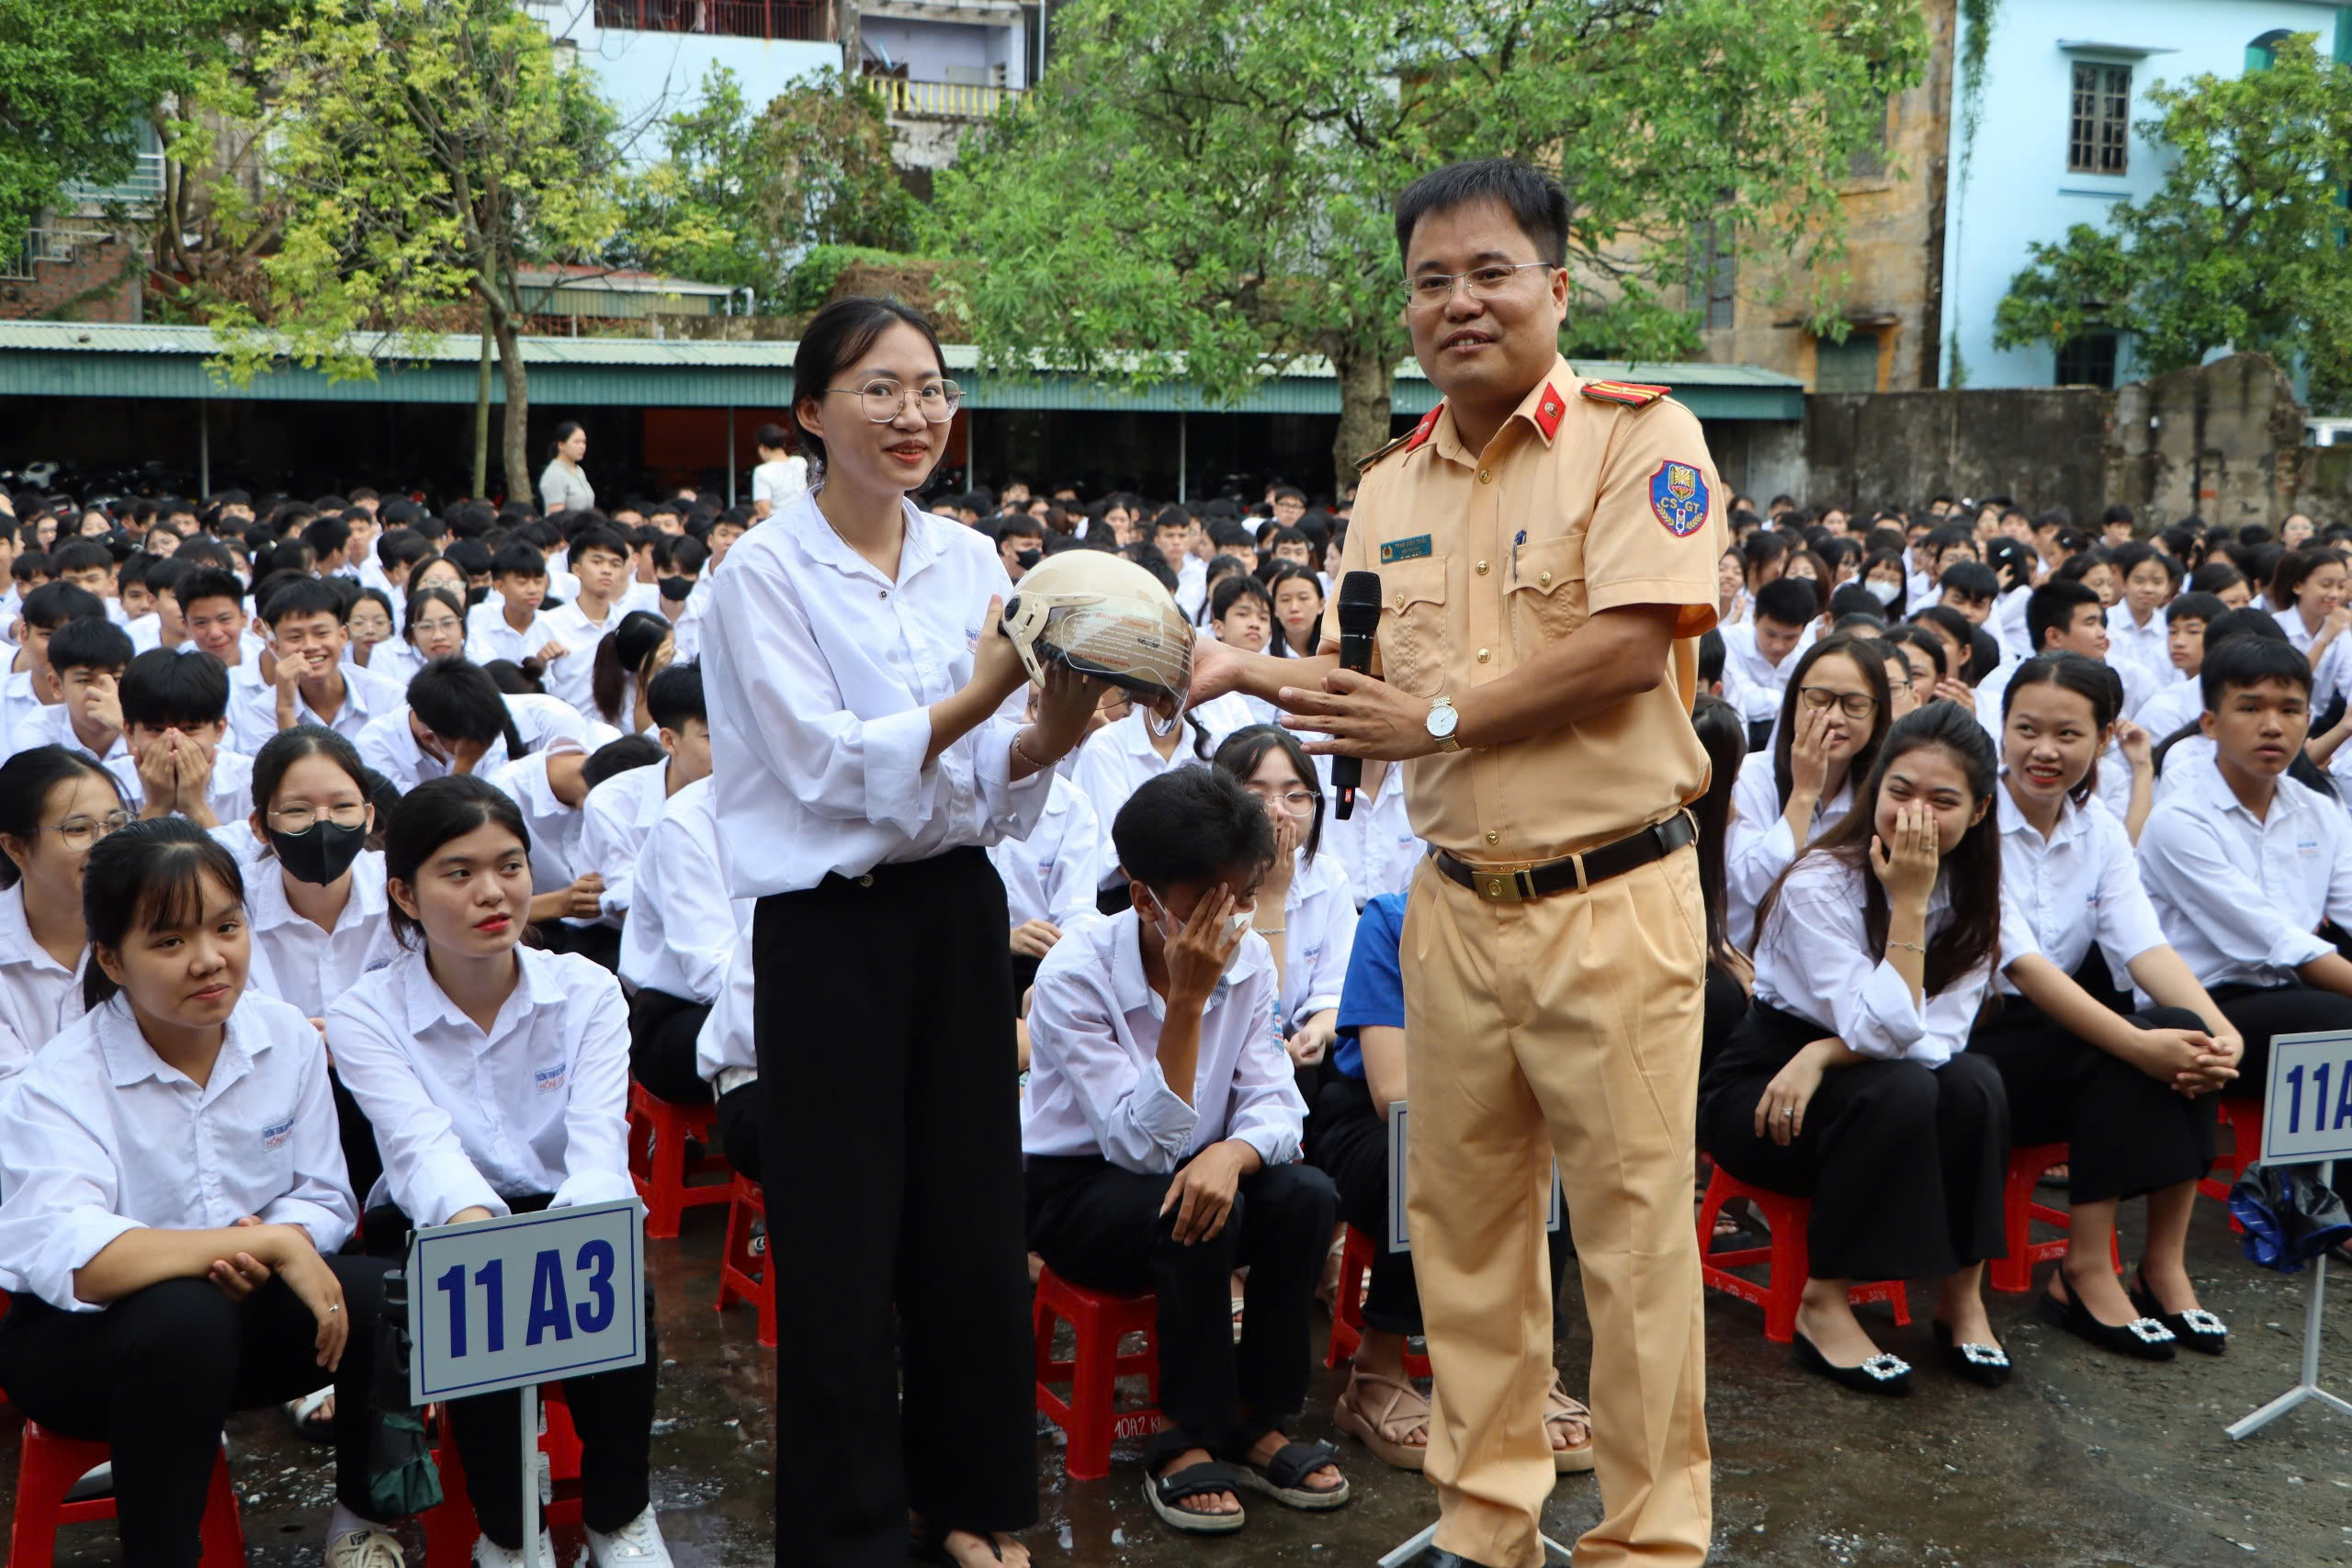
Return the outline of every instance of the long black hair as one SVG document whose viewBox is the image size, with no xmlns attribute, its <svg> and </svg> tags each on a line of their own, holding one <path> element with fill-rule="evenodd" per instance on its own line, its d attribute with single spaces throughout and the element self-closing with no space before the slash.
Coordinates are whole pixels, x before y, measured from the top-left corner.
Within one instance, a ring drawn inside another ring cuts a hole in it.
<svg viewBox="0 0 2352 1568">
<path fill-rule="evenodd" d="M 1304 579 L 1314 586 L 1319 598 L 1329 601 L 1320 579 L 1310 567 L 1295 561 L 1276 560 L 1270 558 L 1259 570 L 1271 604 L 1278 598 L 1281 586 L 1293 579 Z M 1280 657 L 1289 646 L 1281 618 L 1277 614 L 1272 616 L 1269 653 Z M 1318 611 L 1317 618 L 1309 626 L 1307 636 L 1309 646 L 1291 651 L 1303 658 L 1313 658 L 1318 649 L 1322 612 Z"/>
<path fill-rule="evenodd" d="M 1314 764 L 1294 735 L 1276 725 L 1250 725 L 1233 732 L 1217 747 L 1211 764 L 1247 786 L 1269 752 L 1279 750 L 1286 755 L 1307 790 L 1315 795 L 1311 823 L 1302 846 L 1306 862 L 1311 863 L 1318 851 L 1327 802 Z"/>
<path fill-rule="evenodd" d="M 40 818 L 51 793 L 60 785 L 85 776 L 103 779 L 121 805 L 120 784 L 112 773 L 84 750 L 51 744 L 18 751 L 0 764 L 0 836 L 16 841 L 28 857 L 39 840 Z M 13 854 L 0 853 L 0 890 L 15 886 L 21 874 Z"/>
<path fill-rule="evenodd" d="M 2002 697 L 2002 730 L 2005 742 L 2007 719 L 2019 690 L 2036 684 L 2056 685 L 2080 695 L 2089 703 L 2099 740 L 2084 777 L 2069 788 L 2069 796 L 2079 806 L 2088 799 L 2098 787 L 2098 752 L 2104 749 L 2120 705 L 2120 678 L 2108 665 L 2076 653 L 2063 651 L 2034 656 L 2019 664 L 2012 673 Z"/>
<path fill-rule="evenodd" d="M 664 641 L 674 634 L 672 621 L 654 612 L 639 610 L 626 615 L 613 631 L 600 639 L 594 654 L 591 680 L 592 701 L 605 721 L 626 728 L 629 728 L 622 713 L 627 678 L 634 675 L 642 686 L 646 680 L 646 667 Z"/>
<path fill-rule="evenodd" d="M 485 826 L 497 826 L 515 835 L 526 858 L 530 850 L 530 832 L 517 805 L 507 794 L 476 775 L 451 774 L 424 782 L 407 793 L 393 810 L 386 829 L 385 868 L 388 881 L 398 881 L 413 890 L 417 873 L 426 860 L 447 843 Z M 422 951 L 425 939 L 422 927 L 394 900 L 388 900 L 388 914 L 396 939 L 406 948 Z"/>
<path fill-rule="evenodd" d="M 1883 656 L 1877 651 L 1877 639 L 1840 634 L 1819 638 L 1802 656 L 1786 682 L 1774 746 L 1773 767 L 1778 800 L 1784 809 L 1792 787 L 1792 751 L 1805 676 L 1824 658 L 1841 654 L 1856 668 L 1870 689 L 1875 705 L 1868 740 L 1848 765 L 1847 779 L 1867 777 L 1891 722 L 1891 691 L 1886 679 Z"/>
<path fill-rule="evenodd" d="M 792 423 L 811 465 L 812 489 L 827 463 L 827 447 L 822 437 L 809 429 L 800 412 L 802 403 L 817 401 L 843 368 L 869 351 L 879 337 L 896 324 L 914 327 L 928 342 L 944 376 L 947 360 L 935 331 L 924 316 L 897 299 L 854 295 L 835 301 L 819 311 L 802 331 L 794 364 Z"/>
<path fill-rule="evenodd" d="M 1692 725 L 1710 759 L 1712 771 L 1708 790 L 1690 807 L 1699 830 L 1698 852 L 1708 955 L 1712 963 L 1722 964 L 1730 950 L 1726 920 L 1727 897 L 1725 870 L 1728 829 L 1736 779 L 1748 749 L 1746 727 L 1736 707 L 1722 698 L 1702 694 L 1692 711 Z"/>
<path fill-rule="evenodd" d="M 1950 895 L 1950 917 L 1942 930 L 1928 941 L 1923 973 L 1923 993 L 1937 994 L 1981 964 L 1998 964 L 2001 859 L 1997 812 L 1990 807 L 1997 783 L 1997 761 L 1990 737 L 1973 715 L 1947 698 L 1925 705 L 1894 724 L 1881 746 L 1874 767 L 1849 812 L 1803 852 L 1774 883 L 1759 904 L 1757 931 L 1763 932 L 1783 885 L 1796 869 L 1815 854 L 1832 857 L 1857 872 L 1862 886 L 1866 942 L 1872 960 L 1883 960 L 1889 912 L 1885 891 L 1870 860 L 1879 796 L 1891 766 L 1912 751 L 1937 746 L 1959 761 L 1974 801 L 1985 808 L 1950 852 L 1939 858 L 1939 874 Z"/>
<path fill-rule="evenodd" d="M 95 1009 L 120 989 L 95 958 L 97 948 L 119 953 L 130 934 L 140 930 L 177 929 L 194 925 L 202 918 L 207 878 L 218 883 L 242 907 L 245 886 L 236 858 L 219 840 L 184 818 L 173 816 L 132 822 L 94 845 L 83 877 L 83 915 L 92 955 L 85 966 L 83 998 L 85 1009 Z"/>
<path fill-rule="evenodd" d="M 306 723 L 283 730 L 266 741 L 254 758 L 250 792 L 254 812 L 266 822 L 277 791 L 291 765 L 306 757 L 323 757 L 348 775 L 364 801 L 373 804 L 374 779 L 349 739 L 327 727 Z M 269 853 L 269 840 L 264 835 L 261 847 L 263 853 Z"/>
</svg>

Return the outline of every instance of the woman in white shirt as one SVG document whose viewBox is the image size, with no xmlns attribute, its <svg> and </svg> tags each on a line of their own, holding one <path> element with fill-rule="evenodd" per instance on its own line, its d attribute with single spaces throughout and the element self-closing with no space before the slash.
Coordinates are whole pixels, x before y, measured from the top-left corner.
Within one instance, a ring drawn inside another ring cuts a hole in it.
<svg viewBox="0 0 2352 1568">
<path fill-rule="evenodd" d="M 753 469 L 752 488 L 752 506 L 757 518 L 763 520 L 809 489 L 808 460 L 794 453 L 791 433 L 779 424 L 763 424 L 756 436 L 760 464 Z"/>
<path fill-rule="evenodd" d="M 1753 944 L 1757 908 L 1774 882 L 1809 844 L 1847 816 L 1858 781 L 1868 776 L 1894 715 L 1881 644 L 1850 636 L 1826 637 L 1801 653 L 1782 693 L 1780 716 L 1770 748 L 1750 753 L 1741 764 L 1732 799 L 1733 810 L 1725 852 L 1726 932 L 1732 946 L 1745 952 Z"/>
<path fill-rule="evenodd" d="M 51 1039 L 82 1015 L 81 985 L 86 952 L 82 879 L 93 845 L 130 820 L 117 782 L 107 770 L 76 749 L 51 746 L 21 750 L 0 768 L 0 1079 L 21 1069 Z"/>
<path fill-rule="evenodd" d="M 368 974 L 328 1008 L 326 1038 L 339 1074 L 376 1129 L 385 1169 L 366 1200 L 368 1246 L 383 1257 L 403 1255 L 412 1225 L 460 1224 L 633 1195 L 624 1144 L 628 1058 L 626 1010 L 616 979 L 584 958 L 519 947 L 531 897 L 529 833 L 514 802 L 484 780 L 457 774 L 419 784 L 394 810 L 386 833 L 385 867 L 393 929 L 405 951 L 393 964 Z M 650 1441 L 659 1358 L 649 1301 L 643 1363 L 563 1382 L 582 1446 L 583 1520 L 598 1568 L 669 1562 L 649 1495 Z M 522 1562 L 516 1394 L 506 1391 L 446 1404 L 483 1533 L 473 1561 L 478 1568 L 511 1568 Z M 540 1561 L 553 1561 L 543 1530 Z"/>
<path fill-rule="evenodd" d="M 2114 726 L 2112 683 L 2105 668 L 2080 655 L 2062 654 L 2026 660 L 2004 690 L 2004 773 L 1996 807 L 2003 853 L 2004 915 L 1997 986 L 2007 999 L 1979 1021 L 1969 1045 L 2001 1070 L 2017 1145 L 2067 1142 L 2070 1226 L 2064 1260 L 2041 1299 L 2044 1316 L 2098 1347 L 2144 1359 L 2171 1359 L 2177 1342 L 2217 1355 L 2225 1348 L 2227 1328 L 2199 1306 L 2185 1266 L 2186 1239 L 2198 1181 L 2212 1163 L 2215 1093 L 2234 1077 L 2242 1042 L 2177 953 L 2165 942 L 2123 828 L 2095 797 L 2086 777 Z M 2095 948 L 2160 1005 L 2132 1017 L 2104 1004 L 2071 977 Z M 2149 1203 L 2144 1257 L 2131 1291 L 2112 1272 L 2110 1247 L 2120 1200 L 2143 1195 Z"/>
<path fill-rule="evenodd" d="M 543 510 L 548 514 L 569 511 L 583 511 L 594 508 L 594 491 L 581 466 L 587 447 L 587 437 L 581 424 L 567 420 L 556 427 L 550 448 L 550 458 L 538 482 Z"/>
<path fill-rule="evenodd" d="M 795 416 L 821 484 L 743 536 L 715 582 L 701 644 L 718 799 L 733 894 L 755 899 L 757 1044 L 765 1099 L 760 1160 L 780 1192 L 824 1190 L 827 1201 L 796 1211 L 796 1247 L 775 1252 L 778 1334 L 798 1352 L 779 1372 L 775 1518 L 794 1541 L 784 1556 L 812 1568 L 877 1562 L 903 1551 L 910 1503 L 922 1561 L 1023 1568 L 1028 1555 L 1011 1535 L 1036 1519 L 1033 1382 L 1007 901 L 985 846 L 1035 829 L 1057 763 L 1080 741 L 1100 688 L 1058 668 L 1050 672 L 1034 725 L 1022 721 L 1023 664 L 1001 621 L 1012 585 L 990 541 L 908 502 L 941 461 L 961 390 L 944 378 L 944 355 L 923 318 L 896 302 L 851 298 L 821 310 L 802 335 L 795 366 Z"/>
<path fill-rule="evenodd" d="M 436 583 L 418 589 L 408 599 L 401 640 L 379 647 L 372 656 L 374 671 L 404 683 L 427 663 L 438 659 L 463 654 L 466 633 L 464 591 Z"/>
<path fill-rule="evenodd" d="M 131 824 L 90 852 L 86 886 L 93 962 L 85 982 L 91 1011 L 51 1043 L 13 1087 L 7 1137 L 0 1140 L 0 1280 L 15 1297 L 0 1333 L 0 1385 L 27 1416 L 65 1435 L 111 1445 L 118 1530 L 125 1562 L 193 1568 L 225 1416 L 336 1383 L 336 1495 L 325 1560 L 330 1568 L 370 1568 L 399 1560 L 400 1546 L 370 1500 L 371 1380 L 385 1261 L 335 1256 L 355 1224 L 318 1033 L 293 1008 L 245 989 L 250 947 L 236 861 L 193 823 L 171 817 Z"/>
<path fill-rule="evenodd" d="M 1765 899 L 1756 949 L 1752 1008 L 1701 1081 L 1700 1141 L 1723 1168 L 1746 1181 L 1812 1201 L 1808 1231 L 1812 1271 L 1799 1307 L 1794 1351 L 1798 1365 L 1860 1393 L 1909 1393 L 1909 1365 L 1878 1349 L 1851 1311 L 1847 1291 L 1853 1280 L 1936 1279 L 1942 1284 L 1934 1319 L 1954 1372 L 1996 1387 L 2009 1371 L 1981 1301 L 1982 1261 L 2004 1253 L 2002 1199 L 2007 1148 L 2006 1105 L 1996 1067 L 1966 1051 L 1970 1029 L 1989 986 L 2001 919 L 1999 841 L 1989 818 L 1997 779 L 1991 740 L 1967 710 L 1939 700 L 1893 726 L 1852 812 L 1792 865 Z"/>
<path fill-rule="evenodd" d="M 1325 801 L 1315 769 L 1296 739 L 1273 726 L 1253 726 L 1233 734 L 1218 748 L 1213 765 L 1242 784 L 1265 808 L 1275 831 L 1276 855 L 1259 888 L 1261 908 L 1253 927 L 1270 947 L 1279 980 L 1278 1023 L 1294 1066 L 1312 1080 L 1336 1038 L 1338 1010 L 1356 925 L 1356 906 L 1347 874 L 1334 858 L 1318 856 L 1323 839 Z"/>
<path fill-rule="evenodd" d="M 674 634 L 668 617 L 648 611 L 632 611 L 621 619 L 613 634 L 602 639 L 594 651 L 590 690 L 595 716 L 628 734 L 642 734 L 651 723 L 641 700 L 644 688 L 655 673 L 669 666 L 674 654 Z"/>
</svg>

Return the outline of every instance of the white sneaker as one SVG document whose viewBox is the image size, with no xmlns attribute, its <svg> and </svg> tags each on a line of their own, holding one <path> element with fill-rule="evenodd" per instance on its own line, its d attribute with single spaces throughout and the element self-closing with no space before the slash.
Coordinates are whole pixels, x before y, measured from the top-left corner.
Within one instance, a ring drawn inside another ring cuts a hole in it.
<svg viewBox="0 0 2352 1568">
<path fill-rule="evenodd" d="M 472 1557 L 473 1568 L 524 1568 L 526 1559 L 523 1551 L 503 1549 L 483 1535 L 476 1538 Z M 539 1535 L 537 1568 L 556 1568 L 557 1562 L 550 1534 L 543 1529 Z"/>
<path fill-rule="evenodd" d="M 608 1537 L 592 1529 L 585 1531 L 593 1568 L 674 1568 L 651 1506 Z"/>
<path fill-rule="evenodd" d="M 398 1540 L 387 1530 L 372 1528 L 348 1531 L 329 1540 L 324 1556 L 324 1568 L 404 1568 L 404 1559 Z"/>
</svg>

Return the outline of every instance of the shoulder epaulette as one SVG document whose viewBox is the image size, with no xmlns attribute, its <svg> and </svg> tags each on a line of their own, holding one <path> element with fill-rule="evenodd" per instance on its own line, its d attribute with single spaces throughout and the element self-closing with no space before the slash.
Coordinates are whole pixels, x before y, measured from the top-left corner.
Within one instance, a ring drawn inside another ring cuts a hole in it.
<svg viewBox="0 0 2352 1568">
<path fill-rule="evenodd" d="M 1582 395 L 1596 401 L 1610 402 L 1638 409 L 1646 407 L 1670 395 L 1670 387 L 1608 380 L 1584 382 L 1580 389 Z"/>
<path fill-rule="evenodd" d="M 1359 461 L 1356 467 L 1360 476 L 1399 449 L 1409 451 L 1429 439 L 1440 419 L 1444 406 L 1442 401 L 1425 412 L 1414 429 L 1383 446 Z"/>
<path fill-rule="evenodd" d="M 1397 436 L 1360 459 L 1355 464 L 1356 471 L 1361 475 L 1412 442 L 1415 433 L 1409 431 Z"/>
</svg>

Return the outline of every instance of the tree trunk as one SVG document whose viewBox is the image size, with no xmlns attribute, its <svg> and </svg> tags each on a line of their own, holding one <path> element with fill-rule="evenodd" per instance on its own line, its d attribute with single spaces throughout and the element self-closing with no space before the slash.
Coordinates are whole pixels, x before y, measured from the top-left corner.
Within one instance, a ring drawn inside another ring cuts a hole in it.
<svg viewBox="0 0 2352 1568">
<path fill-rule="evenodd" d="M 490 417 L 492 350 L 489 307 L 485 304 L 479 328 L 481 341 L 474 426 L 474 443 L 469 495 L 478 500 L 485 494 L 490 445 Z"/>
<path fill-rule="evenodd" d="M 1333 449 L 1334 496 L 1344 495 L 1356 483 L 1356 463 L 1389 440 L 1393 400 L 1392 364 L 1375 343 L 1338 344 L 1331 355 L 1340 386 L 1340 412 Z"/>
<path fill-rule="evenodd" d="M 490 314 L 504 389 L 503 451 L 508 499 L 537 502 L 525 444 L 529 408 L 526 372 L 511 315 L 492 304 Z"/>
</svg>

